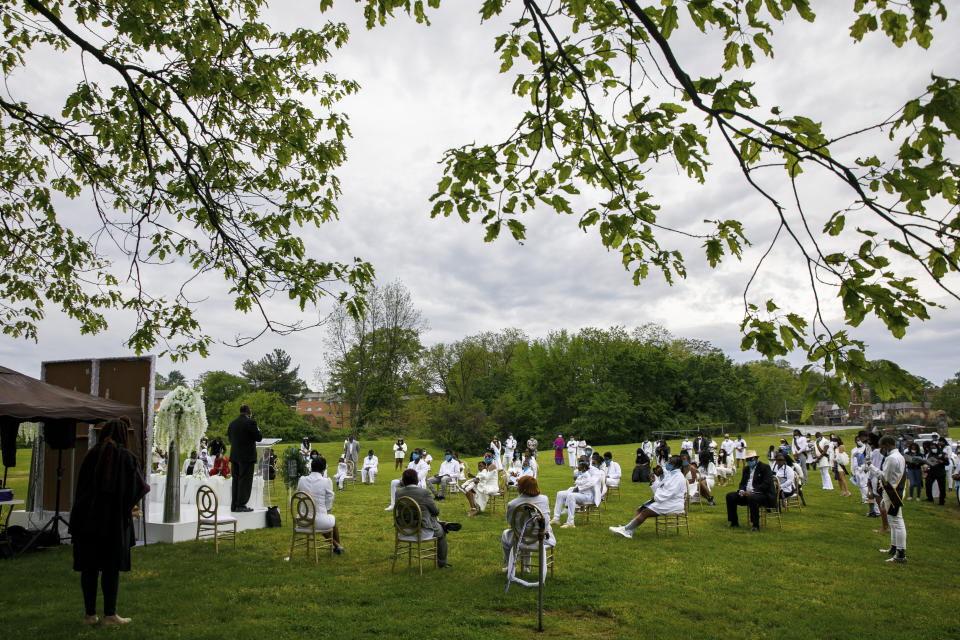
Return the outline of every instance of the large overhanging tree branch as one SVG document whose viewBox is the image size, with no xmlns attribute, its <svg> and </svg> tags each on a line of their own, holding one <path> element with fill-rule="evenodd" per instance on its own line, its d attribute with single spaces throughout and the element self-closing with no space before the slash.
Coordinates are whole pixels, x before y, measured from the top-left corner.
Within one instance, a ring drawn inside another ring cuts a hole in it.
<svg viewBox="0 0 960 640">
<path fill-rule="evenodd" d="M 7 88 L 0 96 L 0 266 L 0 326 L 5 334 L 35 339 L 48 303 L 58 307 L 90 334 L 106 329 L 103 311 L 116 307 L 135 313 L 139 321 L 127 344 L 138 352 L 162 348 L 175 359 L 193 353 L 205 354 L 212 339 L 199 327 L 190 284 L 208 274 L 222 276 L 236 310 L 258 314 L 263 331 L 286 333 L 312 324 L 276 319 L 269 299 L 278 294 L 309 311 L 323 296 L 334 295 L 354 315 L 363 311 L 362 295 L 373 274 L 369 263 L 356 259 L 350 264 L 307 257 L 298 229 L 334 219 L 340 184 L 332 172 L 343 162 L 349 129 L 345 117 L 332 110 L 339 99 L 357 89 L 356 84 L 317 69 L 348 38 L 345 25 L 330 22 L 312 30 L 276 33 L 260 20 L 263 0 L 183 0 L 159 3 L 40 0 L 0 0 L 5 23 L 0 58 Z M 80 61 L 76 85 L 56 113 L 47 113 L 24 81 L 34 64 L 59 65 L 67 73 Z M 143 270 L 175 261 L 188 264 L 193 273 L 163 296 L 146 284 Z M 306 96 L 324 110 L 319 115 L 306 106 Z M 77 223 L 78 209 L 90 217 Z"/>
<path fill-rule="evenodd" d="M 956 299 L 955 275 L 960 267 L 960 221 L 957 184 L 960 168 L 947 152 L 960 135 L 960 85 L 955 78 L 933 77 L 925 93 L 910 99 L 890 117 L 830 138 L 818 122 L 775 105 L 761 105 L 747 74 L 758 54 L 774 56 L 768 35 L 792 13 L 808 23 L 816 20 L 811 0 L 666 0 L 643 7 L 637 0 L 487 0 L 479 4 L 483 20 L 513 12 L 512 29 L 495 39 L 504 72 L 525 63 L 512 88 L 530 107 L 508 138 L 497 144 L 469 145 L 448 151 L 443 160 L 444 175 L 433 198 L 432 215 L 482 221 L 489 242 L 506 227 L 515 239 L 524 240 L 523 214 L 540 207 L 571 215 L 581 202 L 600 202 L 578 213 L 582 230 L 596 229 L 604 246 L 617 251 L 638 284 L 655 269 L 670 283 L 687 275 L 684 255 L 670 244 L 675 235 L 699 238 L 711 267 L 730 256 L 740 259 L 748 239 L 740 219 L 716 219 L 698 231 L 689 219 L 670 226 L 659 219 L 660 207 L 647 176 L 657 162 L 668 161 L 697 183 L 707 179 L 709 134 L 713 134 L 736 162 L 743 176 L 775 215 L 775 231 L 744 291 L 743 345 L 772 358 L 799 348 L 807 353 L 809 380 L 828 380 L 836 393 L 841 379 L 870 382 L 882 395 L 910 386 L 913 380 L 891 363 L 867 361 L 864 344 L 851 332 L 870 314 L 880 319 L 894 336 L 902 338 L 911 320 L 925 320 L 936 303 L 928 291 L 939 290 Z M 884 33 L 896 45 L 930 46 L 935 26 L 947 20 L 946 4 L 939 0 L 855 0 L 850 34 L 857 42 L 873 31 Z M 772 248 L 790 242 L 803 258 L 814 308 L 783 311 L 774 300 L 751 302 L 750 290 Z M 725 47 L 715 76 L 691 78 L 672 37 L 682 28 L 721 34 Z M 814 215 L 798 184 L 804 171 L 838 183 L 849 195 L 849 204 L 825 216 Z M 882 131 L 898 147 L 894 154 L 863 152 L 851 160 L 836 156 L 839 146 Z M 417 10 L 402 0 L 366 0 L 371 23 L 384 20 L 395 10 Z M 842 305 L 846 327 L 830 327 L 824 307 L 834 297 Z M 677 96 L 672 102 L 654 98 L 665 90 Z M 837 376 L 815 376 L 815 366 Z"/>
</svg>

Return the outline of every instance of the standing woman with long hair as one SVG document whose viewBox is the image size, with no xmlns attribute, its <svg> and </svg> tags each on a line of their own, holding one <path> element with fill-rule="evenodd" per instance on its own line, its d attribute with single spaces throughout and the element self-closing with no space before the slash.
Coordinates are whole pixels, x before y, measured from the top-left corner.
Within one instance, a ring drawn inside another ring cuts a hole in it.
<svg viewBox="0 0 960 640">
<path fill-rule="evenodd" d="M 833 436 L 834 446 L 835 471 L 841 496 L 852 496 L 845 478 L 849 475 L 847 466 L 849 463 L 849 457 L 839 436 Z"/>
<path fill-rule="evenodd" d="M 102 587 L 104 606 L 103 626 L 114 626 L 130 622 L 131 618 L 122 618 L 116 614 L 119 572 L 131 570 L 130 549 L 135 543 L 133 520 L 133 510 L 149 489 L 142 475 L 138 460 L 127 447 L 129 418 L 108 420 L 99 431 L 96 445 L 88 451 L 80 467 L 73 506 L 70 516 L 70 529 L 73 544 L 74 570 L 80 572 L 85 611 L 84 625 L 97 624 L 96 605 L 98 576 Z"/>
</svg>

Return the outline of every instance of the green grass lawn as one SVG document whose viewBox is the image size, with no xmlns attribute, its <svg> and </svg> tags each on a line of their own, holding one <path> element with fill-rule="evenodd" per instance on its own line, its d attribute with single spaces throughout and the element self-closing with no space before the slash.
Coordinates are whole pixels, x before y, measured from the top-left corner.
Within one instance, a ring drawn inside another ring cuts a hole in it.
<svg viewBox="0 0 960 640">
<path fill-rule="evenodd" d="M 648 486 L 629 482 L 636 444 L 609 447 L 627 475 L 621 498 L 605 507 L 602 522 L 557 531 L 557 568 L 545 587 L 545 637 L 584 638 L 859 638 L 960 638 L 960 596 L 957 551 L 960 511 L 951 492 L 946 507 L 910 502 L 905 506 L 909 563 L 888 565 L 876 549 L 889 546 L 889 536 L 873 533 L 879 521 L 865 518 L 859 500 L 820 490 L 818 476 L 805 491 L 809 509 L 785 513 L 783 528 L 725 530 L 724 487 L 715 488 L 718 507 L 692 508 L 690 535 L 657 540 L 651 521 L 642 526 L 631 541 L 612 535 L 606 526 L 626 523 L 636 507 L 651 496 Z M 282 508 L 284 528 L 240 533 L 238 551 L 228 547 L 215 556 L 211 542 L 141 547 L 133 550 L 133 571 L 121 576 L 119 613 L 135 618 L 133 624 L 114 630 L 81 627 L 82 600 L 69 546 L 0 563 L 0 625 L 6 638 L 89 638 L 106 634 L 118 638 L 350 638 L 489 638 L 520 633 L 536 635 L 536 590 L 513 585 L 507 595 L 501 567 L 500 532 L 505 526 L 502 511 L 467 519 L 465 499 L 457 495 L 440 504 L 442 518 L 464 522 L 463 530 L 449 535 L 451 570 L 426 569 L 422 578 L 405 566 L 390 574 L 393 532 L 388 505 L 389 480 L 395 477 L 390 442 L 361 443 L 363 453 L 372 446 L 381 460 L 381 473 L 373 487 L 361 486 L 337 494 L 334 509 L 347 553 L 314 564 L 299 556 L 286 563 L 290 541 L 289 514 Z M 548 450 L 541 459 L 541 486 L 553 505 L 556 491 L 572 485 L 569 466 L 555 467 Z M 22 497 L 28 464 L 23 451 L 12 484 Z M 776 438 L 747 437 L 748 446 L 764 452 Z M 335 460 L 339 443 L 318 445 L 329 460 Z M 287 490 L 280 484 L 273 494 L 285 502 Z M 433 446 L 435 470 L 443 455 Z"/>
</svg>

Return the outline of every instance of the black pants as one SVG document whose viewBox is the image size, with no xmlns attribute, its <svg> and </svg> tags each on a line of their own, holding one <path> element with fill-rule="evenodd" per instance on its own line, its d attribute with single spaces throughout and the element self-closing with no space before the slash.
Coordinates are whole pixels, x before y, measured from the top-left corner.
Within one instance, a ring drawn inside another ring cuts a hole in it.
<svg viewBox="0 0 960 640">
<path fill-rule="evenodd" d="M 252 489 L 253 473 L 256 462 L 238 462 L 232 462 L 232 502 L 231 509 L 236 509 L 245 505 L 249 501 Z"/>
<path fill-rule="evenodd" d="M 748 496 L 740 495 L 738 491 L 734 491 L 726 493 L 726 500 L 728 520 L 732 525 L 739 525 L 737 506 L 747 505 L 749 510 L 750 518 L 751 522 L 754 527 L 759 527 L 759 509 L 763 506 L 767 506 L 767 499 L 765 495 L 757 493 L 752 493 Z"/>
<path fill-rule="evenodd" d="M 86 615 L 91 616 L 96 614 L 97 584 L 99 573 L 104 603 L 104 616 L 111 616 L 116 614 L 116 608 L 119 578 L 119 570 L 104 570 L 102 573 L 96 570 L 87 570 L 81 571 L 81 584 Z"/>
<path fill-rule="evenodd" d="M 939 504 L 945 504 L 946 491 L 945 480 L 945 474 L 937 477 L 932 477 L 928 474 L 926 485 L 926 496 L 928 500 L 933 500 L 932 490 L 935 482 L 939 487 Z"/>
</svg>

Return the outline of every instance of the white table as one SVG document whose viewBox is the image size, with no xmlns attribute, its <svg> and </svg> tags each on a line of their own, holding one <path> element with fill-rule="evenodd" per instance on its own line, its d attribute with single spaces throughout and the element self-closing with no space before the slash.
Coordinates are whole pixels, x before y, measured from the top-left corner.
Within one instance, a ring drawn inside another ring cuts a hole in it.
<svg viewBox="0 0 960 640">
<path fill-rule="evenodd" d="M 221 476 L 214 476 L 198 478 L 194 476 L 186 477 L 182 475 L 180 479 L 181 493 L 181 504 L 195 504 L 196 494 L 200 486 L 209 486 L 217 496 L 219 506 L 230 505 L 232 488 L 232 478 L 225 478 Z M 161 474 L 151 474 L 149 483 L 151 488 L 150 495 L 151 503 L 163 504 L 165 494 L 166 476 Z M 247 506 L 256 509 L 264 507 L 264 482 L 262 476 L 254 476 L 253 481 L 253 486 L 250 499 Z"/>
</svg>

